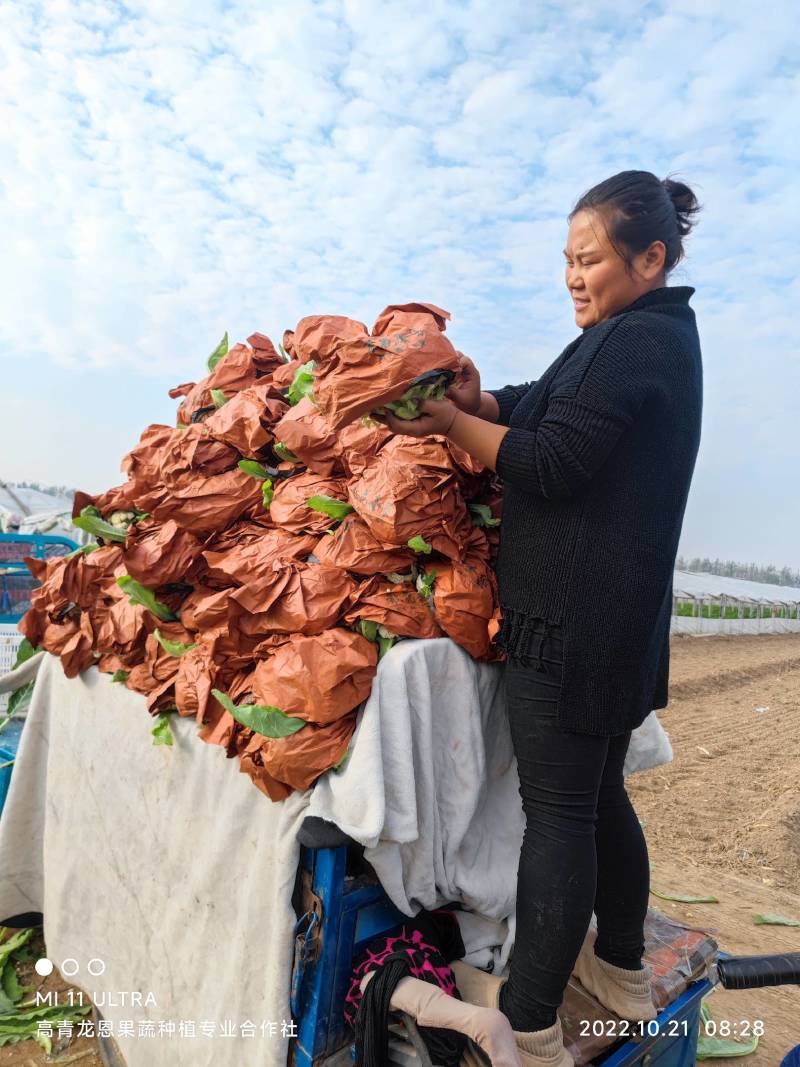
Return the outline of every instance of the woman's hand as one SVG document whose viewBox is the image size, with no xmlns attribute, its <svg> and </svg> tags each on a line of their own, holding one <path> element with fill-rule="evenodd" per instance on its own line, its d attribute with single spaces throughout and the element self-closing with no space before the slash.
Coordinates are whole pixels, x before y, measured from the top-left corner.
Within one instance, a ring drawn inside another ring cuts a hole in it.
<svg viewBox="0 0 800 1067">
<path fill-rule="evenodd" d="M 447 391 L 445 395 L 461 410 L 469 414 L 477 414 L 481 406 L 481 384 L 479 371 L 470 358 L 459 352 L 460 375 Z"/>
<path fill-rule="evenodd" d="M 381 419 L 393 433 L 415 437 L 422 437 L 434 435 L 441 435 L 446 436 L 458 413 L 459 409 L 455 404 L 445 398 L 441 400 L 424 400 L 419 407 L 419 415 L 413 420 L 402 419 L 388 413 Z"/>
</svg>

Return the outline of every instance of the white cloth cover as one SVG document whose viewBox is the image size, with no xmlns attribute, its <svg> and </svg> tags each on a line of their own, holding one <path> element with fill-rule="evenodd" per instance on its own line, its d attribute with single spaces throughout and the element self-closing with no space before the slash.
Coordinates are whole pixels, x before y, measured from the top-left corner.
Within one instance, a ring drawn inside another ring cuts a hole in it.
<svg viewBox="0 0 800 1067">
<path fill-rule="evenodd" d="M 314 788 L 275 804 L 260 794 L 221 749 L 197 740 L 193 720 L 171 717 L 175 746 L 153 746 L 144 700 L 92 669 L 71 682 L 51 655 L 42 662 L 0 827 L 0 920 L 25 911 L 43 911 L 47 949 L 57 966 L 72 957 L 81 968 L 72 980 L 96 1000 L 117 1034 L 122 1020 L 155 1020 L 196 1021 L 197 1038 L 118 1037 L 128 1067 L 269 1067 L 286 1062 L 288 1037 L 280 1034 L 280 1021 L 288 1018 L 294 918 L 290 900 L 300 851 L 295 836 L 306 813 L 333 821 L 367 848 L 365 853 L 393 902 L 407 914 L 454 899 L 478 913 L 460 917 L 469 961 L 504 967 L 513 943 L 514 892 L 523 818 L 498 665 L 479 664 L 448 639 L 401 642 L 384 660 L 362 713 L 345 767 L 322 777 Z M 625 773 L 667 762 L 673 754 L 654 713 L 636 732 Z M 222 1037 L 218 1026 L 229 1019 L 237 1029 L 246 1023 L 278 1022 L 278 1036 Z M 154 994 L 156 1006 L 131 1007 L 119 1002 L 134 991 Z M 92 958 L 105 962 L 105 974 L 92 979 L 85 971 Z M 217 1022 L 215 1037 L 201 1036 L 202 1021 Z"/>
<path fill-rule="evenodd" d="M 280 804 L 271 804 L 218 748 L 196 739 L 194 720 L 173 718 L 174 747 L 154 746 L 144 700 L 93 669 L 70 682 L 54 657 L 46 656 L 40 669 L 0 825 L 0 920 L 26 911 L 42 911 L 48 955 L 63 972 L 65 960 L 76 960 L 80 971 L 71 980 L 101 1007 L 129 1067 L 264 1067 L 286 1063 L 288 1036 L 280 1037 L 280 1021 L 288 1018 L 294 916 L 290 901 L 300 849 L 295 837 L 308 803 L 308 793 L 295 793 Z M 195 1021 L 198 1037 L 139 1037 L 139 1020 Z M 218 1028 L 227 1018 L 238 1028 L 250 1021 L 258 1027 L 253 1037 L 222 1037 Z M 156 1006 L 129 1006 L 134 991 L 155 996 Z M 86 971 L 91 960 L 102 960 L 106 973 L 94 978 Z M 120 1022 L 133 1020 L 136 1037 L 118 1037 Z M 261 1036 L 262 1021 L 277 1021 L 278 1036 Z M 202 1036 L 202 1022 L 217 1023 L 216 1036 Z"/>
<path fill-rule="evenodd" d="M 408 915 L 458 900 L 490 922 L 461 924 L 470 963 L 486 965 L 486 946 L 494 939 L 493 960 L 495 971 L 504 969 L 513 944 L 516 877 L 524 825 L 517 770 L 505 708 L 501 664 L 478 664 L 453 641 L 440 639 L 400 643 L 383 663 L 357 728 L 348 762 L 340 772 L 321 778 L 312 794 L 309 813 L 331 820 L 366 847 L 365 854 L 393 903 Z M 671 744 L 654 711 L 633 734 L 623 772 L 627 775 L 672 761 Z"/>
</svg>

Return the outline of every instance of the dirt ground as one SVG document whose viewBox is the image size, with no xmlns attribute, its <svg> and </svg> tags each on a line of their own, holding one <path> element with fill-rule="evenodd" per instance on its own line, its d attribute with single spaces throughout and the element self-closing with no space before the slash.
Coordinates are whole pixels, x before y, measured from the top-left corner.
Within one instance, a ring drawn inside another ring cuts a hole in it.
<svg viewBox="0 0 800 1067">
<path fill-rule="evenodd" d="M 674 749 L 673 763 L 631 777 L 627 788 L 645 829 L 652 866 L 651 887 L 661 892 L 718 896 L 717 904 L 676 904 L 653 897 L 650 903 L 679 920 L 711 931 L 723 950 L 733 955 L 800 952 L 800 927 L 754 925 L 753 915 L 769 911 L 800 920 L 800 634 L 786 635 L 687 637 L 673 639 L 669 706 L 658 713 Z M 788 1050 L 800 1042 L 800 986 L 785 986 L 761 990 L 727 991 L 718 986 L 708 1001 L 714 1020 L 764 1019 L 764 1034 L 756 1052 L 746 1057 L 714 1060 L 720 1064 L 746 1064 L 750 1067 L 777 1067 Z"/>
<path fill-rule="evenodd" d="M 726 953 L 746 955 L 800 950 L 800 927 L 753 925 L 754 914 L 769 911 L 800 920 L 800 634 L 767 636 L 686 637 L 673 640 L 670 705 L 658 713 L 675 751 L 672 764 L 635 775 L 628 782 L 629 792 L 645 829 L 653 868 L 651 886 L 660 892 L 718 896 L 720 903 L 685 905 L 651 897 L 651 903 L 678 920 L 710 931 Z M 777 1067 L 786 1052 L 800 1042 L 800 986 L 786 986 L 756 991 L 726 991 L 718 987 L 708 1001 L 715 1021 L 763 1019 L 765 1030 L 757 1051 L 748 1057 L 714 1060 L 719 1064 Z M 0 1067 L 44 1067 L 45 1063 L 103 1067 L 91 1040 L 82 1037 L 49 1061 L 32 1041 L 0 1050 Z M 69 988 L 55 972 L 42 988 Z M 22 981 L 40 984 L 31 968 Z"/>
</svg>

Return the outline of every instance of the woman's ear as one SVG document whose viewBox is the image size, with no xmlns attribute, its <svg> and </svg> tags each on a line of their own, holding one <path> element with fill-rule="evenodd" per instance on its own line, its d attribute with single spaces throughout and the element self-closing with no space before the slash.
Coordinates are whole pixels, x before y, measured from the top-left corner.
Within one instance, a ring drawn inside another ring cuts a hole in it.
<svg viewBox="0 0 800 1067">
<path fill-rule="evenodd" d="M 640 268 L 640 273 L 649 280 L 654 279 L 664 272 L 664 267 L 666 255 L 666 247 L 663 241 L 657 240 L 652 242 L 642 255 L 642 262 Z"/>
</svg>

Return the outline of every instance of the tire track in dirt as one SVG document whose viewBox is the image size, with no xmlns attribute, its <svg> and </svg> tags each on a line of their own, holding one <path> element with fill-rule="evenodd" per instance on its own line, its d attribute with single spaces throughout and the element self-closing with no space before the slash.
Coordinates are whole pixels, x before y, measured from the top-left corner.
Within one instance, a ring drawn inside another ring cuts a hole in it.
<svg viewBox="0 0 800 1067">
<path fill-rule="evenodd" d="M 723 692 L 727 690 L 735 689 L 764 678 L 781 677 L 792 672 L 800 672 L 800 656 L 773 660 L 750 667 L 743 667 L 737 670 L 720 671 L 708 674 L 702 677 L 670 684 L 669 694 L 671 699 L 697 698 L 712 692 Z"/>
</svg>

